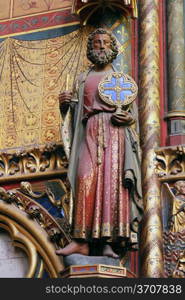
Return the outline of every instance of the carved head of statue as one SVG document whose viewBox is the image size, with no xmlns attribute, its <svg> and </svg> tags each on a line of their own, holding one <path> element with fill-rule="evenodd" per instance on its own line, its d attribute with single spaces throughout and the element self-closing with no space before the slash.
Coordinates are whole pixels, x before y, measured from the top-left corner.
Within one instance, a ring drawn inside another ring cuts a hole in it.
<svg viewBox="0 0 185 300">
<path fill-rule="evenodd" d="M 183 180 L 179 180 L 175 182 L 174 187 L 176 191 L 176 195 L 184 195 L 185 197 L 185 181 Z"/>
<path fill-rule="evenodd" d="M 107 30 L 103 28 L 98 28 L 90 34 L 88 38 L 87 49 L 87 57 L 93 64 L 100 65 L 105 65 L 111 63 L 117 56 L 118 52 L 118 48 L 116 40 L 112 33 Z"/>
</svg>

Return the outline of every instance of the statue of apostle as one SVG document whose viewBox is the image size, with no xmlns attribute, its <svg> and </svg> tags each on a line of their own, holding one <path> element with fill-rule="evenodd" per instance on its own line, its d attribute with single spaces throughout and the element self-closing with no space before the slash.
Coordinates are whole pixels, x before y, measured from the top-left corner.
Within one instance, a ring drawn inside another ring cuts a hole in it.
<svg viewBox="0 0 185 300">
<path fill-rule="evenodd" d="M 132 104 L 128 111 L 123 111 L 119 114 L 115 113 L 116 109 L 102 101 L 99 95 L 98 89 L 98 85 L 105 75 L 115 71 L 112 63 L 118 54 L 118 50 L 115 38 L 110 32 L 102 28 L 99 28 L 89 35 L 87 49 L 87 57 L 94 64 L 91 68 L 79 76 L 76 86 L 77 86 L 76 98 L 79 99 L 74 101 L 74 95 L 68 91 L 62 92 L 59 96 L 59 101 L 61 112 L 65 119 L 65 114 L 69 106 L 74 109 L 74 133 L 69 162 L 68 176 L 74 196 L 74 211 L 73 240 L 65 248 L 57 250 L 56 253 L 64 256 L 76 253 L 85 255 L 89 255 L 91 249 L 100 242 L 101 255 L 117 258 L 119 245 L 132 245 L 132 234 L 136 234 L 142 213 L 142 203 L 140 169 L 140 151 L 137 130 L 138 124 L 136 103 Z"/>
</svg>

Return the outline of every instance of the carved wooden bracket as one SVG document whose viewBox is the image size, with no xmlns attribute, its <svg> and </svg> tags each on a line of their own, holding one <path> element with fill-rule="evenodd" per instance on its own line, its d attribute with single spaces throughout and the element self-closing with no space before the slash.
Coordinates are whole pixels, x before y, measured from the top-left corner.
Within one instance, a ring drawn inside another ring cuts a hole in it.
<svg viewBox="0 0 185 300">
<path fill-rule="evenodd" d="M 49 177 L 58 175 L 66 173 L 68 163 L 61 143 L 56 144 L 36 145 L 29 148 L 23 148 L 3 150 L 0 153 L 0 182 L 15 180 L 26 179 L 32 179 L 36 177 Z"/>
</svg>

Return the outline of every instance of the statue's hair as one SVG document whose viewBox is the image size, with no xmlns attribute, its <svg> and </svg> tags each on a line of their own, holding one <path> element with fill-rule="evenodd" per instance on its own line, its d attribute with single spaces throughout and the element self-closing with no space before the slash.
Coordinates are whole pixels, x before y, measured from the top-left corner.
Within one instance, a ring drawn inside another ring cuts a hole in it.
<svg viewBox="0 0 185 300">
<path fill-rule="evenodd" d="M 118 53 L 118 48 L 117 43 L 115 38 L 111 32 L 103 28 L 99 28 L 97 29 L 91 33 L 90 33 L 88 37 L 87 48 L 87 57 L 89 57 L 90 51 L 93 50 L 93 40 L 95 35 L 98 34 L 106 34 L 110 36 L 111 42 L 111 49 L 113 52 L 113 59 L 115 59 Z"/>
</svg>

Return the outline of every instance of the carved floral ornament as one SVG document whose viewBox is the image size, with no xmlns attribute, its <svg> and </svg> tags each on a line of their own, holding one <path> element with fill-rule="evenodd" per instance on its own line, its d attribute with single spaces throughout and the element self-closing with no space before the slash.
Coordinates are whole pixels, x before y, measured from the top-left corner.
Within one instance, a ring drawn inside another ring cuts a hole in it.
<svg viewBox="0 0 185 300">
<path fill-rule="evenodd" d="M 161 181 L 177 179 L 178 178 L 184 178 L 185 180 L 185 146 L 176 146 L 172 147 L 167 147 L 156 149 L 156 167 L 155 171 L 157 175 Z"/>
<path fill-rule="evenodd" d="M 23 148 L 4 150 L 0 151 L 0 181 L 4 181 L 14 179 L 25 178 L 23 179 L 45 176 L 58 175 L 66 173 L 67 164 L 67 160 L 63 150 L 63 146 L 61 143 L 55 144 L 49 144 L 43 145 L 35 145 L 29 148 Z"/>
</svg>

